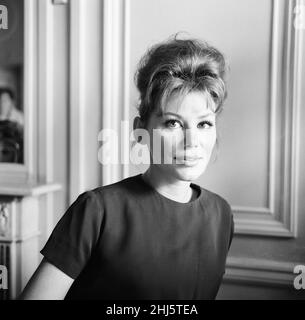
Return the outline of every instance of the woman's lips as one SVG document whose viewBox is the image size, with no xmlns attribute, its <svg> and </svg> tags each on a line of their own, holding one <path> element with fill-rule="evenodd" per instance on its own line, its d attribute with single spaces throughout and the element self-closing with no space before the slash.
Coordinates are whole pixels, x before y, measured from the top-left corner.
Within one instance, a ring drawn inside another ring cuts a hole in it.
<svg viewBox="0 0 305 320">
<path fill-rule="evenodd" d="M 177 164 L 185 165 L 188 166 L 192 166 L 197 165 L 202 158 L 203 157 L 176 157 L 173 159 L 175 159 Z"/>
<path fill-rule="evenodd" d="M 186 155 L 182 156 L 176 156 L 173 158 L 180 160 L 188 160 L 186 161 L 198 160 L 202 158 L 201 156 L 189 156 Z"/>
</svg>

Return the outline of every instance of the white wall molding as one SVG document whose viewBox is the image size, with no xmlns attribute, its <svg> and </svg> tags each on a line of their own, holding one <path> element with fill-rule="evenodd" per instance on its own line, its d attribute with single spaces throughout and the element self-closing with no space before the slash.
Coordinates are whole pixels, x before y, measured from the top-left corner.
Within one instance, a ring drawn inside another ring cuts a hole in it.
<svg viewBox="0 0 305 320">
<path fill-rule="evenodd" d="M 291 149 L 291 159 L 292 165 L 290 169 L 290 173 L 292 178 L 291 185 L 291 189 L 290 206 L 292 214 L 291 217 L 291 222 L 293 230 L 295 236 L 297 236 L 299 207 L 298 206 L 300 193 L 299 190 L 299 183 L 301 178 L 300 167 L 300 162 L 301 130 L 301 107 L 304 107 L 305 101 L 301 96 L 305 86 L 305 78 L 301 70 L 304 70 L 305 44 L 305 36 L 304 29 L 295 30 L 295 28 L 293 36 L 295 49 L 293 53 L 293 61 L 294 61 L 291 81 L 293 85 L 291 89 L 291 99 L 293 104 L 292 115 L 291 141 L 293 141 Z M 297 0 L 292 2 L 294 7 L 290 9 L 295 13 L 295 8 L 298 7 L 305 6 L 304 0 Z M 295 25 L 295 19 L 293 19 L 292 24 Z"/>
<path fill-rule="evenodd" d="M 129 0 L 105 0 L 103 11 L 104 26 L 103 43 L 103 109 L 103 129 L 112 129 L 116 131 L 119 139 L 118 144 L 118 148 L 119 164 L 102 165 L 102 184 L 105 185 L 118 181 L 128 176 L 128 164 L 120 164 L 120 160 L 125 159 L 127 163 L 129 160 L 129 146 L 122 141 L 121 130 L 121 120 L 129 120 L 129 91 L 130 93 L 129 84 L 129 20 Z"/>
<path fill-rule="evenodd" d="M 232 210 L 237 213 L 241 213 L 258 214 L 272 214 L 272 210 L 271 212 L 270 208 L 259 207 L 255 207 L 239 206 L 232 206 Z"/>
<path fill-rule="evenodd" d="M 26 0 L 24 3 L 25 16 L 24 45 L 24 108 L 25 124 L 24 148 L 25 164 L 27 168 L 29 180 L 37 181 L 38 153 L 38 122 L 37 118 L 38 106 L 38 90 L 37 71 L 36 62 L 38 58 L 38 36 L 36 31 L 38 27 L 37 14 L 38 16 L 38 3 L 34 0 Z"/>
<path fill-rule="evenodd" d="M 238 214 L 238 215 L 234 213 L 235 230 L 234 234 L 261 235 L 266 236 L 270 235 L 280 237 L 292 237 L 293 233 L 286 228 L 281 221 L 277 221 L 269 216 L 270 215 L 266 215 L 259 217 L 245 218 L 244 213 Z"/>
<path fill-rule="evenodd" d="M 296 275 L 293 272 L 294 267 L 300 263 L 294 263 L 279 261 L 273 261 L 262 259 L 247 258 L 235 257 L 228 257 L 226 265 L 226 272 L 224 278 L 224 282 L 242 283 L 246 285 L 257 285 L 278 286 L 285 287 L 293 289 L 293 282 Z"/>
<path fill-rule="evenodd" d="M 85 186 L 84 168 L 85 136 L 84 114 L 85 112 L 85 65 L 86 61 L 84 43 L 84 30 L 86 26 L 86 5 L 84 0 L 75 0 L 70 2 L 70 87 L 70 106 L 69 113 L 70 119 L 69 124 L 70 128 L 69 137 L 70 152 L 69 160 L 70 170 L 69 175 L 70 203 L 84 190 Z"/>
<path fill-rule="evenodd" d="M 38 179 L 44 182 L 53 182 L 54 152 L 53 147 L 54 119 L 53 115 L 54 77 L 54 58 L 53 53 L 54 43 L 53 24 L 54 20 L 53 13 L 53 7 L 50 1 L 38 1 L 38 22 L 39 26 L 38 47 L 39 54 L 38 59 L 38 85 L 39 89 L 38 96 L 38 115 L 39 149 L 38 166 L 40 175 Z"/>
<path fill-rule="evenodd" d="M 54 56 L 53 52 L 54 44 L 54 38 L 53 27 L 54 19 L 53 6 L 50 1 L 38 1 L 38 23 L 39 27 L 38 38 L 38 89 L 38 111 L 37 118 L 38 122 L 37 129 L 39 133 L 38 144 L 38 156 L 37 163 L 38 177 L 38 182 L 45 183 L 50 183 L 54 181 L 54 125 L 54 102 L 53 98 L 54 94 Z M 48 237 L 53 228 L 54 202 L 54 197 L 53 193 L 48 193 L 41 201 L 40 206 L 44 213 L 44 217 L 41 221 L 40 229 L 43 230 L 43 236 Z"/>
<path fill-rule="evenodd" d="M 299 0 L 291 0 L 287 1 L 273 0 L 271 32 L 270 80 L 269 112 L 270 116 L 269 129 L 269 149 L 268 162 L 269 170 L 267 207 L 254 207 L 232 206 L 237 234 L 248 234 L 284 237 L 295 237 L 297 228 L 297 203 L 298 151 L 299 140 L 298 133 L 298 115 L 301 104 L 299 100 L 301 86 L 299 85 L 301 56 L 300 35 L 294 30 L 294 9 Z M 119 144 L 124 146 L 123 155 L 119 154 L 119 160 L 129 157 L 128 148 L 120 139 L 120 120 L 129 118 L 128 114 L 130 109 L 129 100 L 130 85 L 129 54 L 129 43 L 130 39 L 129 28 L 129 1 L 117 0 L 104 0 L 104 50 L 103 63 L 104 67 L 103 76 L 103 128 L 111 128 L 118 132 Z M 102 185 L 112 183 L 128 176 L 128 165 L 117 165 L 102 166 Z"/>
<path fill-rule="evenodd" d="M 70 27 L 70 41 L 69 58 L 70 62 L 69 123 L 69 144 L 70 148 L 69 157 L 69 186 L 70 192 L 69 199 L 69 203 L 73 202 L 79 194 L 100 184 L 100 165 L 98 162 L 98 133 L 101 129 L 102 98 L 102 62 L 103 54 L 102 49 L 103 29 L 102 8 L 103 2 L 99 0 L 76 0 L 70 2 Z M 113 72 L 110 68 L 107 72 Z"/>
<path fill-rule="evenodd" d="M 270 80 L 270 104 L 269 169 L 268 194 L 268 208 L 254 208 L 232 206 L 237 234 L 249 234 L 285 237 L 296 237 L 297 223 L 297 191 L 299 139 L 298 132 L 298 116 L 301 104 L 299 99 L 301 90 L 300 80 L 301 76 L 301 37 L 294 27 L 294 9 L 298 2 L 294 0 L 285 1 L 273 0 L 271 63 Z"/>
</svg>

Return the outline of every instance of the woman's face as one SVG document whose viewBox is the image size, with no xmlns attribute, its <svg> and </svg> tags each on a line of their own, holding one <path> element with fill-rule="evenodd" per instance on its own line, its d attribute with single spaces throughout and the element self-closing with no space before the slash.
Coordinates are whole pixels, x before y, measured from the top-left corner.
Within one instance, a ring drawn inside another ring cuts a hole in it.
<svg viewBox="0 0 305 320">
<path fill-rule="evenodd" d="M 174 95 L 168 102 L 164 109 L 163 114 L 159 114 L 153 113 L 150 117 L 146 127 L 150 136 L 150 147 L 151 163 L 165 175 L 175 179 L 186 181 L 191 181 L 197 179 L 205 170 L 211 156 L 216 140 L 216 121 L 215 114 L 208 106 L 208 98 L 204 93 L 198 92 L 191 92 L 181 99 L 178 95 Z"/>
</svg>

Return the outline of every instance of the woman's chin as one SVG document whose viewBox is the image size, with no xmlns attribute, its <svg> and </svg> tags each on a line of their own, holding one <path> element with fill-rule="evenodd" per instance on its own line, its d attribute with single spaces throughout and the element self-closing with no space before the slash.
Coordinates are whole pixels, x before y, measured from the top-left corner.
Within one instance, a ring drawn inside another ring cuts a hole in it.
<svg viewBox="0 0 305 320">
<path fill-rule="evenodd" d="M 176 172 L 180 179 L 186 181 L 193 181 L 197 179 L 204 173 L 205 169 L 205 168 L 203 169 L 202 167 L 198 168 L 194 167 L 180 167 L 176 169 Z"/>
</svg>

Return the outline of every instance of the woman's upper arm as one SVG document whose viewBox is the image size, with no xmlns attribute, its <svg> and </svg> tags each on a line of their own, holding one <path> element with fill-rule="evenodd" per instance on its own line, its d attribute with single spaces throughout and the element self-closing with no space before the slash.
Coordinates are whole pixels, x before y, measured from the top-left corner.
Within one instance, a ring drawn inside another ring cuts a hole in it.
<svg viewBox="0 0 305 320">
<path fill-rule="evenodd" d="M 21 300 L 59 300 L 63 299 L 66 295 L 74 280 L 52 264 L 45 259 L 44 258 L 35 272 L 22 293 L 19 298 Z"/>
</svg>

